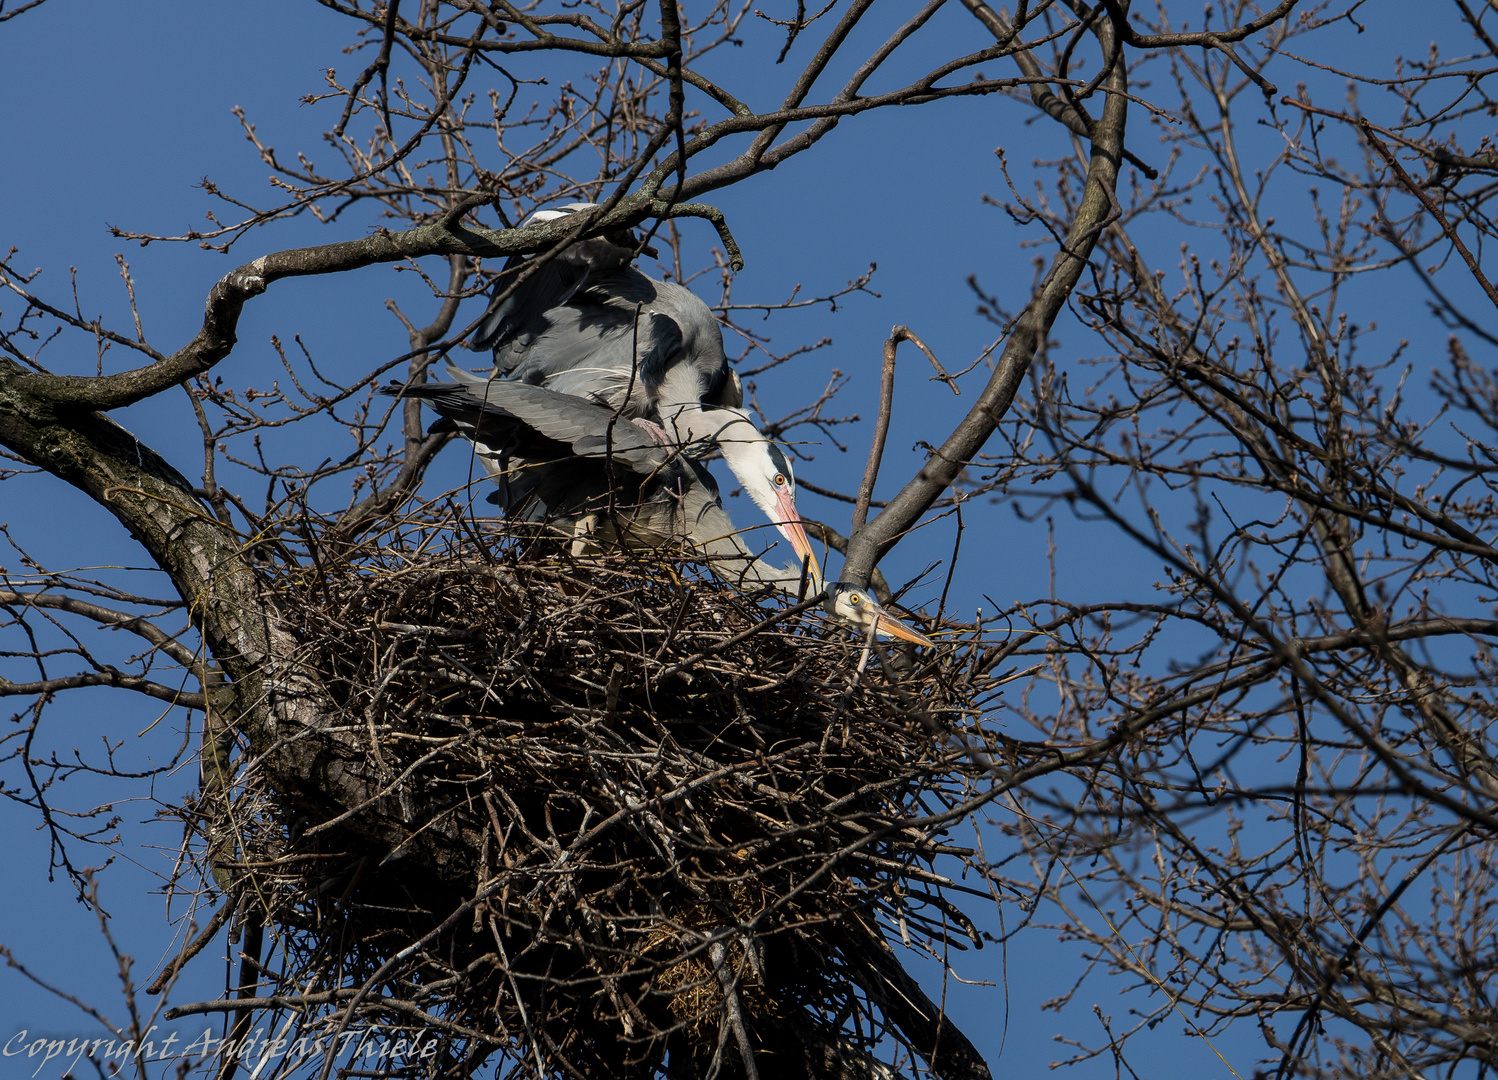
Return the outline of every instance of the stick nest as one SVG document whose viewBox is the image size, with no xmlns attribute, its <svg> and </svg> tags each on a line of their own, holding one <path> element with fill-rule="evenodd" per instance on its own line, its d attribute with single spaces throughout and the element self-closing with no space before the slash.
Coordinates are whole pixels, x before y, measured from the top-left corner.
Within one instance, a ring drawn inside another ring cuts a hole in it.
<svg viewBox="0 0 1498 1080">
<path fill-rule="evenodd" d="M 789 601 L 725 586 L 692 562 L 660 552 L 575 558 L 559 545 L 510 536 L 434 552 L 431 534 L 418 534 L 266 576 L 274 607 L 297 642 L 300 672 L 323 692 L 319 724 L 255 749 L 209 829 L 214 876 L 276 940 L 277 994 L 301 995 L 303 1028 L 415 1027 L 442 1033 L 456 1074 L 497 1052 L 523 1072 L 622 1076 L 731 1074 L 745 1030 L 763 1055 L 788 1036 L 868 1055 L 893 1029 L 850 973 L 850 940 L 884 947 L 881 924 L 938 954 L 981 940 L 947 896 L 955 887 L 933 864 L 971 854 L 943 843 L 944 813 L 971 794 L 949 742 L 933 732 L 969 703 L 955 658 L 929 660 L 919 669 L 876 651 L 814 610 L 788 613 Z"/>
</svg>

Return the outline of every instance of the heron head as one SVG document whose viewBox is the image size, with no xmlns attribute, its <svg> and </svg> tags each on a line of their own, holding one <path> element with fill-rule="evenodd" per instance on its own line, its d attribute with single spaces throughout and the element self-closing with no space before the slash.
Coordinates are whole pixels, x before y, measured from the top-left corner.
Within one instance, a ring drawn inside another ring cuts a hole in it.
<svg viewBox="0 0 1498 1080">
<path fill-rule="evenodd" d="M 819 589 L 822 583 L 821 570 L 813 547 L 796 506 L 794 473 L 789 459 L 780 448 L 766 438 L 745 419 L 730 426 L 736 430 L 723 432 L 719 437 L 719 446 L 727 463 L 746 491 L 792 546 L 799 561 L 807 567 L 813 587 Z"/>
<path fill-rule="evenodd" d="M 935 647 L 935 642 L 913 629 L 883 609 L 867 590 L 846 582 L 838 582 L 827 585 L 826 611 L 836 620 L 862 634 L 867 634 L 871 626 L 876 634 L 895 637 L 918 645 Z"/>
</svg>

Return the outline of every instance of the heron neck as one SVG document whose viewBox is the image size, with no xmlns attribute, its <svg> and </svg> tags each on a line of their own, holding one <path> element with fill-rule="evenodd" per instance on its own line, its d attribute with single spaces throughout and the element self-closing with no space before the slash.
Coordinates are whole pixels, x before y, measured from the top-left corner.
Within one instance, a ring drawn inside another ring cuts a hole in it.
<svg viewBox="0 0 1498 1080">
<path fill-rule="evenodd" d="M 738 409 L 705 407 L 699 401 L 689 401 L 684 403 L 662 404 L 659 408 L 665 428 L 672 430 L 681 443 L 712 442 L 722 449 L 725 459 L 732 460 L 735 448 L 749 446 L 763 441 L 763 436 L 749 420 L 747 414 Z"/>
<path fill-rule="evenodd" d="M 710 557 L 712 573 L 741 588 L 763 586 L 771 586 L 795 597 L 800 595 L 802 580 L 801 568 L 797 566 L 776 566 L 751 551 L 744 543 L 730 521 L 720 511 L 717 517 L 721 518 L 724 531 L 722 535 L 694 542 L 700 551 Z M 821 586 L 813 577 L 807 585 L 809 595 Z"/>
<path fill-rule="evenodd" d="M 741 410 L 725 408 L 706 408 L 698 401 L 661 409 L 666 425 L 683 444 L 710 443 L 717 446 L 730 469 L 748 490 L 758 490 L 748 479 L 753 473 L 752 464 L 765 441 L 764 437 Z"/>
</svg>

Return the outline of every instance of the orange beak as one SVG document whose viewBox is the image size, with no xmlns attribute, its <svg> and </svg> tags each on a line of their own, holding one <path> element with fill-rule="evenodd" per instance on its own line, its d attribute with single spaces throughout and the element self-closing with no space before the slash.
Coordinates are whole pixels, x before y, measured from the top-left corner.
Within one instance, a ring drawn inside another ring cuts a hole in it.
<svg viewBox="0 0 1498 1080">
<path fill-rule="evenodd" d="M 791 544 L 800 562 L 807 565 L 811 588 L 815 591 L 821 589 L 823 584 L 822 573 L 810 539 L 803 526 L 794 502 L 794 498 L 788 491 L 780 491 L 775 494 L 780 518 L 777 527 Z"/>
<path fill-rule="evenodd" d="M 887 635 L 921 646 L 936 648 L 936 643 L 891 615 L 880 609 L 875 616 L 875 625 L 876 633 Z"/>
</svg>

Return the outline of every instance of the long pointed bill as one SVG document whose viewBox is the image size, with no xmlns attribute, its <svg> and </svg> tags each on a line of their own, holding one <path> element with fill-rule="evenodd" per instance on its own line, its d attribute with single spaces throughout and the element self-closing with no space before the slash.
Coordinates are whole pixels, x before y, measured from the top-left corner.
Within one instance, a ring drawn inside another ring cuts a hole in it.
<svg viewBox="0 0 1498 1080">
<path fill-rule="evenodd" d="M 823 583 L 822 573 L 813 546 L 796 509 L 793 495 L 783 491 L 775 494 L 780 518 L 776 526 L 790 543 L 800 563 L 808 565 L 808 572 L 813 590 L 821 590 Z"/>
<path fill-rule="evenodd" d="M 935 648 L 936 643 L 907 625 L 897 618 L 885 612 L 881 609 L 875 614 L 875 628 L 877 633 L 889 635 L 918 645 Z"/>
</svg>

